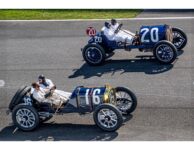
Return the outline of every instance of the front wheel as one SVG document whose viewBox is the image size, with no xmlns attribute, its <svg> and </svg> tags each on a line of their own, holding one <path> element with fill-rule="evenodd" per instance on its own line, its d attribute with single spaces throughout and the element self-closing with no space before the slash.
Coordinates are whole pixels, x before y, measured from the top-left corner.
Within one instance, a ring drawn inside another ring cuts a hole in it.
<svg viewBox="0 0 194 150">
<path fill-rule="evenodd" d="M 117 87 L 115 88 L 116 92 L 116 105 L 118 109 L 123 113 L 121 114 L 125 114 L 127 115 L 131 113 L 136 109 L 137 105 L 137 99 L 134 93 L 128 89 L 124 87 Z"/>
<path fill-rule="evenodd" d="M 116 130 L 119 129 L 123 122 L 123 118 L 121 113 L 114 105 L 110 104 L 101 104 L 103 105 L 99 105 L 96 109 L 93 115 L 94 121 L 98 127 L 105 131 L 107 131 L 111 132 Z"/>
<path fill-rule="evenodd" d="M 163 40 L 165 41 L 161 41 L 156 44 L 153 49 L 153 54 L 156 59 L 160 62 L 164 64 L 170 64 L 174 62 L 177 57 L 177 50 L 176 48 L 171 42 L 167 41 Z"/>
<path fill-rule="evenodd" d="M 38 127 L 39 123 L 39 117 L 37 111 L 32 106 L 24 105 L 17 105 L 13 110 L 12 114 L 12 118 L 14 125 L 15 125 L 20 129 L 24 131 L 31 131 Z"/>
<path fill-rule="evenodd" d="M 105 61 L 106 55 L 104 50 L 100 45 L 96 44 L 89 44 L 85 46 L 82 52 L 83 57 L 86 62 L 90 65 L 92 66 L 96 66 L 100 65 Z"/>
<path fill-rule="evenodd" d="M 187 36 L 186 35 L 181 29 L 177 28 L 172 28 L 173 36 L 173 42 L 174 46 L 178 49 L 176 50 L 181 50 L 182 49 L 186 46 L 187 42 Z"/>
</svg>

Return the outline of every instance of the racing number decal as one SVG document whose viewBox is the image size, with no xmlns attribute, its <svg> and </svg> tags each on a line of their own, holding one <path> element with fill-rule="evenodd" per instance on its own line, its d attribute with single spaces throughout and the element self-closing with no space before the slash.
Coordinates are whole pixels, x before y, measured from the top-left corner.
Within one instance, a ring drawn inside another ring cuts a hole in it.
<svg viewBox="0 0 194 150">
<path fill-rule="evenodd" d="M 151 28 L 150 33 L 150 40 L 145 38 L 147 37 L 146 36 L 149 32 L 149 28 L 145 28 L 141 29 L 142 34 L 141 41 L 142 43 L 146 43 L 144 42 L 149 43 L 151 39 L 151 42 L 158 42 L 159 40 L 159 33 L 158 32 L 159 30 L 156 26 L 155 28 Z"/>
<path fill-rule="evenodd" d="M 85 95 L 86 104 L 89 105 L 89 93 L 90 89 L 87 89 Z"/>
<path fill-rule="evenodd" d="M 96 35 L 96 29 L 92 27 L 88 27 L 86 30 L 86 34 L 91 37 Z"/>
<path fill-rule="evenodd" d="M 149 39 L 145 39 L 145 37 L 149 31 L 149 28 L 145 28 L 141 29 L 141 32 L 143 32 L 141 39 L 141 42 L 144 43 L 145 42 L 149 42 Z"/>
<path fill-rule="evenodd" d="M 100 94 L 101 90 L 99 89 L 95 89 L 92 94 L 92 102 L 96 105 L 100 104 L 100 98 L 98 94 Z M 88 104 L 89 106 L 89 93 L 90 89 L 87 89 L 86 92 L 85 97 L 87 106 Z"/>
<path fill-rule="evenodd" d="M 102 38 L 100 37 L 95 36 L 94 41 L 95 39 L 95 43 L 101 43 L 102 42 Z"/>
<path fill-rule="evenodd" d="M 154 42 L 158 42 L 159 40 L 159 34 L 158 33 L 159 29 L 157 28 L 152 28 L 151 31 L 150 36 L 151 34 L 151 41 Z"/>
<path fill-rule="evenodd" d="M 31 98 L 27 96 L 25 96 L 23 100 L 24 100 L 25 105 L 30 105 L 31 107 L 32 103 Z"/>
<path fill-rule="evenodd" d="M 93 92 L 92 97 L 93 103 L 96 105 L 100 104 L 100 97 L 96 94 L 100 94 L 101 90 L 100 92 L 100 89 L 95 89 Z"/>
</svg>

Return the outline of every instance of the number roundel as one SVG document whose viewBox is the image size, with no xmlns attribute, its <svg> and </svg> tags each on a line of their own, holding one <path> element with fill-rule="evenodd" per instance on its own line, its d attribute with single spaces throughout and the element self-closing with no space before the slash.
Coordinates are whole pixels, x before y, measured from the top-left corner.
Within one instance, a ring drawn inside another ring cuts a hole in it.
<svg viewBox="0 0 194 150">
<path fill-rule="evenodd" d="M 96 29 L 92 27 L 88 27 L 86 30 L 86 34 L 91 37 L 96 35 Z"/>
</svg>

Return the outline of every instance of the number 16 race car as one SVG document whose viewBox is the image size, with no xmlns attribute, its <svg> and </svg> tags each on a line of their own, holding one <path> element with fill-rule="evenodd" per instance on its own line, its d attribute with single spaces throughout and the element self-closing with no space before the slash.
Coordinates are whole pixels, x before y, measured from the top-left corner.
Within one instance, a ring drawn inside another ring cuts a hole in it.
<svg viewBox="0 0 194 150">
<path fill-rule="evenodd" d="M 132 44 L 128 44 L 124 42 L 117 42 L 113 40 L 109 40 L 104 34 L 103 31 L 99 32 L 96 33 L 96 30 L 92 27 L 88 27 L 86 31 L 89 36 L 91 37 L 88 42 L 88 44 L 82 49 L 82 54 L 85 61 L 90 65 L 95 66 L 103 64 L 107 57 L 111 53 L 116 49 L 124 49 L 129 51 L 132 49 L 139 49 L 140 51 L 149 52 L 153 52 L 153 56 L 160 62 L 166 64 L 170 64 L 174 62 L 177 57 L 177 51 L 182 49 L 186 46 L 187 42 L 187 37 L 186 35 L 181 29 L 169 26 L 170 25 L 155 25 L 153 26 L 142 26 L 136 36 L 135 42 Z M 121 29 L 122 25 L 121 23 L 117 28 L 115 34 L 118 34 L 120 30 L 125 31 Z"/>
<path fill-rule="evenodd" d="M 123 121 L 123 115 L 128 115 L 132 113 L 136 109 L 137 103 L 137 99 L 134 93 L 127 88 L 123 87 L 118 87 L 114 88 L 107 85 L 102 87 L 86 87 L 80 86 L 75 88 L 70 97 L 66 103 L 60 106 L 60 108 L 53 108 L 52 104 L 46 103 L 41 103 L 36 100 L 31 93 L 31 87 L 27 86 L 24 86 L 18 89 L 18 90 L 12 99 L 9 105 L 9 110 L 12 114 L 12 119 L 15 126 L 24 131 L 29 131 L 33 130 L 38 127 L 39 124 L 44 122 L 52 118 L 56 114 L 78 113 L 80 114 L 93 113 L 93 117 L 94 121 L 98 127 L 105 131 L 114 131 L 118 129 L 122 125 Z"/>
</svg>

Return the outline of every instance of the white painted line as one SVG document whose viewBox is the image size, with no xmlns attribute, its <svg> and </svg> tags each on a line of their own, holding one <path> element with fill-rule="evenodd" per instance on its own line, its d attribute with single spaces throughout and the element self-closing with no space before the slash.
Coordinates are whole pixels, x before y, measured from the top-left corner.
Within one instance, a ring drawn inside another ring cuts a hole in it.
<svg viewBox="0 0 194 150">
<path fill-rule="evenodd" d="M 79 21 L 101 21 L 110 20 L 111 18 L 107 19 L 72 19 L 56 20 L 0 20 L 0 22 L 67 22 L 76 21 L 74 22 Z M 145 18 L 117 18 L 117 20 L 124 20 L 122 21 L 129 20 L 183 20 L 194 19 L 194 17 L 190 16 L 186 17 L 161 17 Z"/>
<path fill-rule="evenodd" d="M 0 88 L 3 87 L 4 87 L 5 83 L 5 81 L 4 80 L 0 80 Z"/>
</svg>

